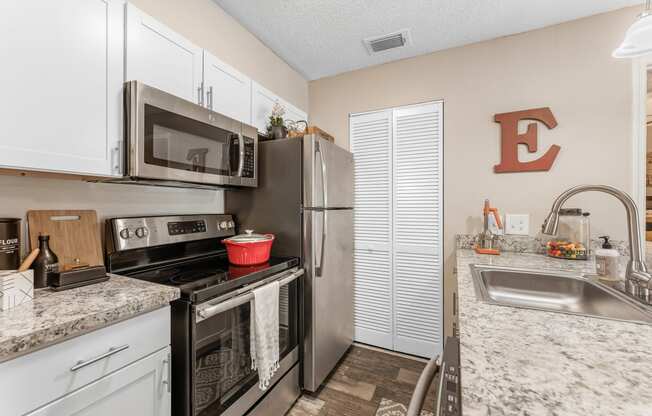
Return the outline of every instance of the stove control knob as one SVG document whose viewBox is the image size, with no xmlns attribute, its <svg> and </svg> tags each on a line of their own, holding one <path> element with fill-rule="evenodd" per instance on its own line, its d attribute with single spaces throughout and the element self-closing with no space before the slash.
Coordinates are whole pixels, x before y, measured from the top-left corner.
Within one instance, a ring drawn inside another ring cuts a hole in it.
<svg viewBox="0 0 652 416">
<path fill-rule="evenodd" d="M 147 228 L 143 227 L 142 227 L 135 229 L 135 233 L 138 238 L 142 238 L 147 237 L 149 233 Z"/>
<path fill-rule="evenodd" d="M 228 222 L 226 221 L 221 221 L 219 225 L 219 229 L 222 230 L 228 229 Z"/>
<path fill-rule="evenodd" d="M 234 228 L 235 226 L 235 225 L 234 221 L 228 221 L 228 228 Z"/>
<path fill-rule="evenodd" d="M 119 233 L 120 237 L 124 239 L 129 239 L 132 237 L 133 233 L 127 228 L 123 228 Z"/>
</svg>

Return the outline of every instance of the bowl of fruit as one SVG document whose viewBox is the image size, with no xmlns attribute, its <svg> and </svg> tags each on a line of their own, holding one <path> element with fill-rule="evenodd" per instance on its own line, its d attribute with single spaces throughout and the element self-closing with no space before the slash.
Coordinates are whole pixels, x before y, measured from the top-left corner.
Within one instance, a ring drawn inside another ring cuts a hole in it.
<svg viewBox="0 0 652 416">
<path fill-rule="evenodd" d="M 583 243 L 560 240 L 558 241 L 549 241 L 546 245 L 546 252 L 548 256 L 556 258 L 575 260 L 588 260 L 588 251 L 586 247 Z"/>
</svg>

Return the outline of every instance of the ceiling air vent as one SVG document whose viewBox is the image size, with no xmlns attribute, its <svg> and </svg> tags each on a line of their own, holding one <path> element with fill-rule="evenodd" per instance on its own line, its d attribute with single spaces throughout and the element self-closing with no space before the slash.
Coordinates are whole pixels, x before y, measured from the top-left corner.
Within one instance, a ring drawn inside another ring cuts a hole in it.
<svg viewBox="0 0 652 416">
<path fill-rule="evenodd" d="M 373 37 L 364 39 L 364 43 L 369 53 L 370 54 L 374 54 L 397 48 L 403 47 L 409 44 L 410 41 L 409 30 L 405 29 L 400 31 L 376 37 Z"/>
</svg>

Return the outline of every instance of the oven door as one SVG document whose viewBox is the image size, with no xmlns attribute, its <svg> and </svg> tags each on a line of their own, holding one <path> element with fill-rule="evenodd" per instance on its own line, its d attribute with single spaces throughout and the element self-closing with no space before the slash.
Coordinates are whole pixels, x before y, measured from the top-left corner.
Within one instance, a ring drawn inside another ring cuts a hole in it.
<svg viewBox="0 0 652 416">
<path fill-rule="evenodd" d="M 252 134 L 253 128 L 200 106 L 154 88 L 133 81 L 125 84 L 126 131 L 128 176 L 147 179 L 189 182 L 218 185 L 255 186 L 255 145 L 258 138 Z"/>
<path fill-rule="evenodd" d="M 195 321 L 192 337 L 194 348 L 191 366 L 192 414 L 196 416 L 225 416 L 244 415 L 266 392 L 259 390 L 257 372 L 251 369 L 250 332 L 251 319 L 250 304 L 253 297 L 250 287 L 226 299 L 222 298 L 196 306 L 194 312 Z M 256 287 L 274 280 L 280 280 L 279 333 L 280 367 L 270 385 L 274 384 L 298 362 L 298 279 L 304 271 L 294 269 L 277 275 L 251 286 Z"/>
</svg>

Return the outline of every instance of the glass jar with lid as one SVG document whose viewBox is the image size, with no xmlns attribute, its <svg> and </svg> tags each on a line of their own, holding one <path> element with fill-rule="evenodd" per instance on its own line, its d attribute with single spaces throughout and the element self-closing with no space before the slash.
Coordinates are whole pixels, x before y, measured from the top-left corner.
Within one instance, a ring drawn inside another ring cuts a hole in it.
<svg viewBox="0 0 652 416">
<path fill-rule="evenodd" d="M 574 260 L 588 260 L 590 252 L 590 221 L 588 212 L 584 213 L 580 208 L 569 208 L 567 209 L 561 209 L 559 215 L 559 224 L 557 236 L 546 243 L 546 251 L 548 256 L 558 258 Z"/>
</svg>

